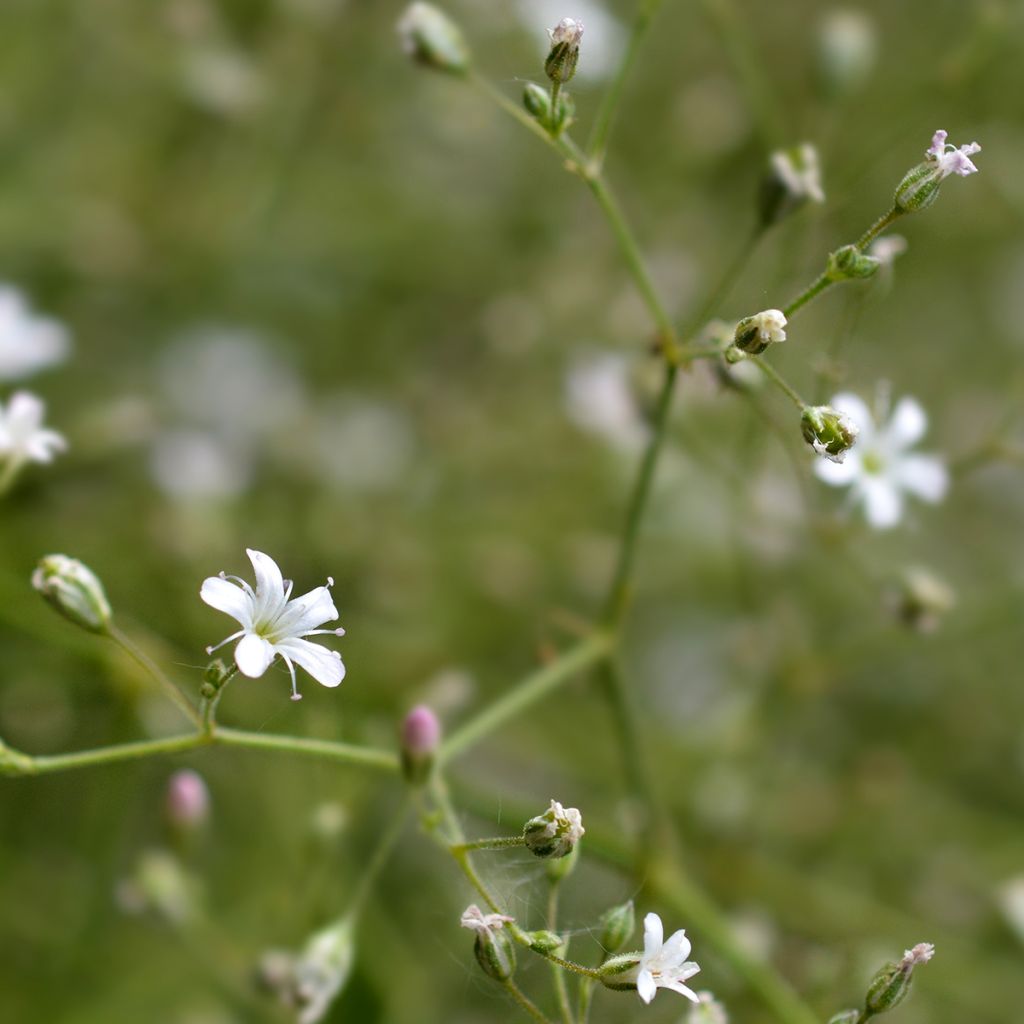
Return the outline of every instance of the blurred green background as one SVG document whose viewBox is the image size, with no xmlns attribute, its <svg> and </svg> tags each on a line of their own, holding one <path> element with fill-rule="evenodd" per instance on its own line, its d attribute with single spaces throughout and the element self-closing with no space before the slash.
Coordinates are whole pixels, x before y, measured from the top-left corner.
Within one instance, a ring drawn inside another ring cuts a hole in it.
<svg viewBox="0 0 1024 1024">
<path fill-rule="evenodd" d="M 352 0 L 6 0 L 0 9 L 0 276 L 72 332 L 72 358 L 23 384 L 42 396 L 71 450 L 51 467 L 30 467 L 2 509 L 0 736 L 13 747 L 44 754 L 165 733 L 179 724 L 130 663 L 51 614 L 27 583 L 39 555 L 63 550 L 101 574 L 122 624 L 195 693 L 207 645 L 226 636 L 228 621 L 197 600 L 200 580 L 222 569 L 247 575 L 246 545 L 270 552 L 302 592 L 334 575 L 349 676 L 337 692 L 303 680 L 304 702 L 291 704 L 284 669 L 234 685 L 221 718 L 244 727 L 393 746 L 397 719 L 415 701 L 430 700 L 451 728 L 501 692 L 600 606 L 637 450 L 584 429 L 567 404 L 567 378 L 601 353 L 625 355 L 639 419 L 655 391 L 649 322 L 592 199 L 547 150 L 468 85 L 408 66 L 394 37 L 401 4 Z M 898 530 L 876 534 L 844 513 L 842 495 L 819 484 L 785 399 L 765 391 L 759 415 L 701 366 L 685 378 L 641 553 L 625 662 L 646 748 L 692 868 L 757 955 L 778 966 L 823 1016 L 856 1002 L 877 963 L 926 938 L 939 949 L 899 1016 L 903 1022 L 1016 1021 L 1024 1003 L 1024 719 L 1020 465 L 991 464 L 959 477 L 941 507 L 914 506 Z M 721 316 L 781 305 L 818 272 L 824 254 L 884 213 L 894 185 L 943 126 L 954 143 L 981 141 L 978 176 L 948 182 L 936 207 L 899 225 L 910 245 L 890 280 L 825 295 L 773 358 L 800 387 L 813 392 L 822 352 L 842 337 L 842 384 L 868 396 L 882 377 L 930 411 L 926 448 L 956 461 L 993 437 L 1017 444 L 1024 343 L 1024 119 L 1020 102 L 1024 15 L 1018 2 L 942 0 L 858 4 L 877 51 L 862 83 L 838 97 L 820 75 L 822 3 L 667 2 L 626 91 L 607 166 L 674 315 L 690 314 L 751 233 L 757 184 L 769 148 L 810 139 L 820 147 L 828 203 L 787 220 L 761 244 Z M 400 788 L 350 769 L 243 751 L 210 752 L 0 784 L 0 1010 L 4 1021 L 220 1023 L 262 1019 L 224 992 L 270 948 L 292 948 L 341 909 Z M 454 867 L 410 830 L 364 920 L 354 975 L 328 1020 L 407 1023 L 512 1020 L 515 1012 L 479 973 L 457 917 L 471 896 Z M 582 679 L 472 753 L 452 771 L 475 834 L 520 826 L 507 807 L 539 812 L 554 795 L 605 833 L 632 820 L 607 709 Z M 585 134 L 635 5 L 451 2 L 483 70 L 512 98 L 540 75 L 547 28 L 568 14 L 588 25 L 573 93 Z M 181 935 L 153 916 L 127 914 L 115 895 L 146 849 L 162 844 L 162 790 L 175 763 L 201 770 L 213 794 L 212 826 L 192 858 L 217 934 Z M 609 904 L 636 894 L 641 912 L 657 908 L 636 882 L 585 856 L 564 905 L 581 957 L 597 953 L 586 931 Z M 929 636 L 906 628 L 892 612 L 890 593 L 904 566 L 926 565 L 956 590 L 956 607 Z M 771 1019 L 690 928 L 701 976 L 741 1022 Z M 517 855 L 487 861 L 518 916 L 540 913 L 539 867 Z M 633 996 L 598 993 L 594 1021 L 678 1021 L 687 1007 L 668 993 L 646 1009 Z M 543 993 L 548 971 L 538 962 L 522 974 L 524 988 Z"/>
</svg>

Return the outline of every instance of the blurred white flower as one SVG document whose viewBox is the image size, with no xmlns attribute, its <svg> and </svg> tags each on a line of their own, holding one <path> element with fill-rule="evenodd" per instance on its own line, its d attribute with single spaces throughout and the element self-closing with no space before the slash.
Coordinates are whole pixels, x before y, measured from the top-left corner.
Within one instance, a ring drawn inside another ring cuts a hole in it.
<svg viewBox="0 0 1024 1024">
<path fill-rule="evenodd" d="M 976 173 L 978 169 L 969 157 L 982 150 L 977 142 L 961 145 L 958 149 L 946 143 L 947 131 L 939 130 L 934 133 L 930 147 L 926 151 L 926 155 L 936 163 L 939 182 L 952 174 L 964 176 Z"/>
<path fill-rule="evenodd" d="M 70 349 L 69 335 L 65 327 L 55 319 L 37 316 L 32 310 L 22 292 L 10 285 L 0 285 L 0 380 L 8 381 L 22 379 L 65 359 Z"/>
<path fill-rule="evenodd" d="M 195 102 L 213 112 L 229 116 L 243 114 L 259 104 L 265 93 L 263 81 L 250 58 L 242 51 L 223 45 L 203 44 L 190 49 L 184 55 L 182 65 L 183 84 L 186 92 Z"/>
<path fill-rule="evenodd" d="M 682 983 L 700 971 L 698 963 L 686 960 L 691 950 L 691 944 L 685 935 L 685 930 L 677 930 L 666 942 L 664 938 L 663 925 L 659 915 L 649 912 L 644 919 L 644 951 L 639 963 L 636 983 L 638 993 L 643 1001 L 649 1004 L 654 998 L 658 988 L 668 988 L 683 995 L 695 1003 L 699 1002 L 698 994 Z"/>
<path fill-rule="evenodd" d="M 858 439 L 842 463 L 820 460 L 815 465 L 815 474 L 829 485 L 850 487 L 853 501 L 862 504 L 868 523 L 877 530 L 894 527 L 902 518 L 905 494 L 911 494 L 931 503 L 937 503 L 945 496 L 949 482 L 948 472 L 940 457 L 910 451 L 925 435 L 928 417 L 914 398 L 903 398 L 896 405 L 888 419 L 882 414 L 876 421 L 866 403 L 853 393 L 841 393 L 832 398 L 831 405 L 854 422 L 859 429 Z"/>
<path fill-rule="evenodd" d="M 641 416 L 629 378 L 629 363 L 625 357 L 612 353 L 604 353 L 585 358 L 575 363 L 569 372 L 566 383 L 567 412 L 571 420 L 582 429 L 598 436 L 625 450 L 633 450 L 641 446 L 648 436 L 648 429 Z"/>
<path fill-rule="evenodd" d="M 46 405 L 34 394 L 24 391 L 18 391 L 11 396 L 6 406 L 0 405 L 0 458 L 5 461 L 3 479 L 8 481 L 19 468 L 27 462 L 47 463 L 52 461 L 55 454 L 66 450 L 67 445 L 63 435 L 43 426 Z"/>
<path fill-rule="evenodd" d="M 707 990 L 703 990 L 697 993 L 698 1002 L 691 1008 L 685 1024 L 728 1024 L 728 1015 L 724 1005 L 716 999 L 713 993 Z"/>
<path fill-rule="evenodd" d="M 907 241 L 903 236 L 895 234 L 881 236 L 873 241 L 867 251 L 867 255 L 877 259 L 883 268 L 891 266 L 897 257 L 901 256 L 907 251 L 908 245 Z"/>
<path fill-rule="evenodd" d="M 252 463 L 246 449 L 231 445 L 212 434 L 196 430 L 176 430 L 162 433 L 155 439 L 151 454 L 151 471 L 156 482 L 167 495 L 180 500 L 199 499 L 224 499 L 238 496 L 246 490 L 252 478 Z"/>
<path fill-rule="evenodd" d="M 302 638 L 313 635 L 345 635 L 342 628 L 327 630 L 316 628 L 325 622 L 337 619 L 338 613 L 328 589 L 334 582 L 329 577 L 327 586 L 318 587 L 303 596 L 289 600 L 293 585 L 292 581 L 284 581 L 278 565 L 270 556 L 252 549 L 246 549 L 257 578 L 255 591 L 247 582 L 237 577 L 222 574 L 204 580 L 199 594 L 204 602 L 236 619 L 243 628 L 207 650 L 207 654 L 238 638 L 234 658 L 240 671 L 251 678 L 261 677 L 278 654 L 283 659 L 291 675 L 293 700 L 302 699 L 296 688 L 295 663 L 325 687 L 337 687 L 344 677 L 346 671 L 340 655 Z"/>
</svg>

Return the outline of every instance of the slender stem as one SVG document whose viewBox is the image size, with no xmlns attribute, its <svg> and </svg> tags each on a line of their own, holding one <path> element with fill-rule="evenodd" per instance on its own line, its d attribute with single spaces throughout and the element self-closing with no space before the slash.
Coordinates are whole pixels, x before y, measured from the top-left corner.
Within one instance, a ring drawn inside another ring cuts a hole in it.
<svg viewBox="0 0 1024 1024">
<path fill-rule="evenodd" d="M 803 410 L 807 404 L 796 391 L 769 362 L 759 355 L 753 355 L 748 357 L 752 361 L 786 394 L 799 410 Z"/>
<path fill-rule="evenodd" d="M 786 306 L 782 311 L 785 317 L 789 319 L 801 308 L 835 282 L 827 272 L 823 272 L 818 278 Z"/>
<path fill-rule="evenodd" d="M 628 602 L 631 577 L 640 527 L 652 488 L 658 459 L 664 440 L 679 367 L 670 363 L 665 366 L 662 388 L 657 400 L 650 435 L 641 462 L 629 502 L 618 558 L 605 607 L 603 621 L 612 628 L 617 627 L 624 615 Z"/>
<path fill-rule="evenodd" d="M 862 251 L 879 235 L 905 212 L 894 206 L 890 211 L 880 217 L 861 237 L 855 244 L 858 249 Z"/>
<path fill-rule="evenodd" d="M 24 464 L 24 460 L 19 458 L 14 457 L 9 459 L 0 470 L 0 497 L 4 496 L 11 488 L 20 470 Z"/>
<path fill-rule="evenodd" d="M 198 711 L 180 687 L 137 645 L 121 630 L 115 624 L 110 624 L 106 635 L 123 650 L 159 684 L 169 698 L 194 725 L 201 726 L 202 720 Z"/>
<path fill-rule="evenodd" d="M 579 1024 L 587 1024 L 594 990 L 594 983 L 592 979 L 580 979 L 578 998 L 578 1002 L 577 1015 Z"/>
<path fill-rule="evenodd" d="M 503 984 L 516 1003 L 532 1018 L 545 1024 L 552 1024 L 549 1020 L 541 1011 L 519 988 L 510 977 Z"/>
<path fill-rule="evenodd" d="M 227 746 L 244 747 L 304 755 L 334 761 L 374 768 L 393 773 L 399 772 L 399 759 L 396 754 L 389 751 L 338 742 L 266 733 L 261 733 L 218 727 L 213 735 L 213 742 Z"/>
<path fill-rule="evenodd" d="M 558 115 L 557 106 L 562 86 L 562 82 L 557 78 L 551 82 L 550 101 L 550 122 L 552 127 L 552 131 L 557 134 Z"/>
<path fill-rule="evenodd" d="M 568 960 L 549 952 L 543 952 L 540 950 L 534 950 L 554 964 L 572 973 L 592 979 L 600 980 L 600 973 L 595 969 L 587 967 L 574 961 Z M 528 939 L 523 944 L 529 945 Z M 517 936 L 517 941 L 524 941 L 521 939 Z"/>
<path fill-rule="evenodd" d="M 663 0 L 644 0 L 638 7 L 627 44 L 613 78 L 601 102 L 587 146 L 587 150 L 594 165 L 600 167 L 603 162 L 614 117 L 623 93 L 626 81 L 634 65 L 642 44 L 652 22 L 662 5 Z"/>
<path fill-rule="evenodd" d="M 410 799 L 405 797 L 386 830 L 380 838 L 358 883 L 345 916 L 355 917 L 361 912 L 381 871 L 389 858 L 408 821 L 410 806 Z"/>
<path fill-rule="evenodd" d="M 230 681 L 239 671 L 236 664 L 232 664 L 217 685 L 216 691 L 211 698 L 202 698 L 200 706 L 200 713 L 202 721 L 202 730 L 209 735 L 215 731 L 216 721 L 216 712 L 225 689 Z"/>
<path fill-rule="evenodd" d="M 568 650 L 554 661 L 527 676 L 501 698 L 486 708 L 449 737 L 439 750 L 438 763 L 445 763 L 474 746 L 507 722 L 559 687 L 563 683 L 606 656 L 612 645 L 612 638 L 602 633 L 596 633 Z"/>
<path fill-rule="evenodd" d="M 511 100 L 487 79 L 473 71 L 470 75 L 470 81 L 479 88 L 505 112 L 521 124 L 561 156 L 566 156 L 558 139 L 549 132 L 535 119 L 527 112 Z"/>
<path fill-rule="evenodd" d="M 194 733 L 153 740 L 122 744 L 63 754 L 26 757 L 26 764 L 16 774 L 35 775 L 133 760 L 158 755 L 179 753 L 209 744 L 212 740 L 199 733 Z"/>
<path fill-rule="evenodd" d="M 479 850 L 495 850 L 519 847 L 524 846 L 524 840 L 522 836 L 512 836 L 510 837 L 497 837 L 456 844 L 451 847 L 452 853 L 457 855 L 463 852 Z"/>
<path fill-rule="evenodd" d="M 552 978 L 559 1010 L 563 1024 L 575 1024 L 572 1008 L 570 1003 L 565 973 L 555 964 L 551 964 Z M 558 914 L 558 907 L 560 888 L 560 879 L 549 879 L 549 884 L 546 926 L 548 931 L 557 932 Z"/>
</svg>

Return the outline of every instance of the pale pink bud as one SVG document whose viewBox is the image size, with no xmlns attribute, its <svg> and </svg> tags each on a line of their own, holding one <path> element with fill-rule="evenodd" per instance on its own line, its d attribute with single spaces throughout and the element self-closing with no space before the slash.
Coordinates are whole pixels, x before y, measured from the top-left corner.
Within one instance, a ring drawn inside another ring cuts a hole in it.
<svg viewBox="0 0 1024 1024">
<path fill-rule="evenodd" d="M 208 817 L 210 800 L 207 787 L 201 776 L 192 770 L 184 769 L 174 773 L 168 781 L 165 800 L 165 809 L 168 819 L 172 826 L 183 829 L 194 829 L 204 824 Z"/>
<path fill-rule="evenodd" d="M 418 705 L 409 712 L 403 721 L 401 729 L 401 745 L 402 763 L 407 779 L 414 784 L 420 784 L 429 776 L 437 750 L 441 741 L 441 725 L 436 715 L 431 708 L 425 705 Z"/>
</svg>

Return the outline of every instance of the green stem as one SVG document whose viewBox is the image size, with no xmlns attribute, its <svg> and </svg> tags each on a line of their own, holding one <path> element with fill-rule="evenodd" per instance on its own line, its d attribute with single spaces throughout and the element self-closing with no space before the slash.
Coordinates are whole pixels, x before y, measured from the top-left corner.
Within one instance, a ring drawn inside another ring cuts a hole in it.
<svg viewBox="0 0 1024 1024">
<path fill-rule="evenodd" d="M 769 362 L 757 354 L 747 357 L 752 361 L 779 387 L 801 412 L 808 405 L 796 391 Z"/>
<path fill-rule="evenodd" d="M 592 979 L 581 979 L 579 987 L 577 1015 L 579 1024 L 587 1024 L 594 990 L 594 983 Z"/>
<path fill-rule="evenodd" d="M 315 757 L 327 760 L 374 768 L 391 773 L 399 773 L 399 757 L 390 751 L 337 742 L 274 734 L 254 732 L 218 727 L 213 735 L 213 742 L 228 746 L 277 751 Z"/>
<path fill-rule="evenodd" d="M 449 737 L 442 745 L 438 754 L 438 764 L 443 764 L 474 746 L 507 722 L 556 689 L 569 679 L 606 656 L 612 645 L 612 638 L 602 633 L 594 633 L 576 646 L 571 648 L 552 662 L 527 676 L 501 698 L 486 708 Z"/>
<path fill-rule="evenodd" d="M 106 635 L 137 663 L 164 691 L 169 698 L 190 721 L 198 727 L 203 724 L 200 714 L 181 688 L 137 645 L 112 622 L 108 628 Z"/>
<path fill-rule="evenodd" d="M 549 1020 L 533 1002 L 521 991 L 511 978 L 502 983 L 515 1002 L 532 1018 L 545 1024 L 552 1024 Z"/>
<path fill-rule="evenodd" d="M 211 698 L 202 698 L 200 706 L 200 713 L 203 731 L 208 735 L 213 735 L 216 725 L 216 712 L 225 689 L 230 681 L 239 671 L 236 664 L 232 664 L 217 685 L 216 691 Z"/>
<path fill-rule="evenodd" d="M 559 1010 L 563 1024 L 575 1024 L 567 987 L 565 973 L 555 964 L 551 964 L 552 978 Z M 559 895 L 560 887 L 558 879 L 549 879 L 549 885 L 546 926 L 548 931 L 557 933 Z"/>
<path fill-rule="evenodd" d="M 565 156 L 564 150 L 558 139 L 547 130 L 533 117 L 503 93 L 487 79 L 473 71 L 469 80 L 481 90 L 504 111 L 547 145 L 552 148 L 561 156 Z"/>
<path fill-rule="evenodd" d="M 799 295 L 781 310 L 788 321 L 797 311 L 816 297 L 835 281 L 824 271 L 820 276 Z"/>
<path fill-rule="evenodd" d="M 0 471 L 0 497 L 4 496 L 11 488 L 20 470 L 24 464 L 24 460 L 17 458 L 10 458 Z"/>
<path fill-rule="evenodd" d="M 406 825 L 410 810 L 410 800 L 405 798 L 386 830 L 379 840 L 358 883 L 345 916 L 354 918 L 361 913 L 377 879 L 391 854 Z"/>
<path fill-rule="evenodd" d="M 121 744 L 64 754 L 27 757 L 24 768 L 15 774 L 35 775 L 133 760 L 156 755 L 180 753 L 209 744 L 212 740 L 199 733 L 194 733 L 153 740 Z"/>
<path fill-rule="evenodd" d="M 459 854 L 463 852 L 482 850 L 495 850 L 519 847 L 524 846 L 524 840 L 522 836 L 513 836 L 511 837 L 497 837 L 456 844 L 451 849 L 453 854 Z"/>
<path fill-rule="evenodd" d="M 623 93 L 626 81 L 634 65 L 642 44 L 653 20 L 662 5 L 663 0 L 645 0 L 638 7 L 624 53 L 599 108 L 587 147 L 591 160 L 596 167 L 600 167 L 603 162 L 614 116 Z"/>
<path fill-rule="evenodd" d="M 562 86 L 562 82 L 556 78 L 551 82 L 550 101 L 550 123 L 553 134 L 558 134 L 557 128 L 558 122 L 558 113 L 557 106 Z"/>
<path fill-rule="evenodd" d="M 621 622 L 628 603 L 630 583 L 640 527 L 652 488 L 658 459 L 664 440 L 678 372 L 678 365 L 670 363 L 665 366 L 663 384 L 656 403 L 650 435 L 641 462 L 629 502 L 619 554 L 605 606 L 603 622 L 614 630 Z"/>
<path fill-rule="evenodd" d="M 855 244 L 858 249 L 862 251 L 879 235 L 905 212 L 894 206 L 890 211 L 880 217 L 861 237 Z"/>
</svg>

